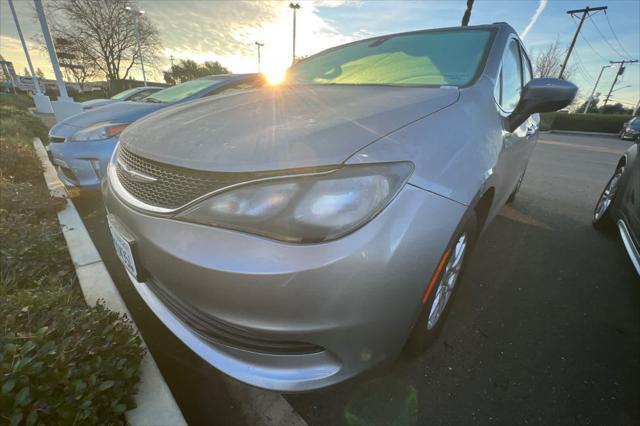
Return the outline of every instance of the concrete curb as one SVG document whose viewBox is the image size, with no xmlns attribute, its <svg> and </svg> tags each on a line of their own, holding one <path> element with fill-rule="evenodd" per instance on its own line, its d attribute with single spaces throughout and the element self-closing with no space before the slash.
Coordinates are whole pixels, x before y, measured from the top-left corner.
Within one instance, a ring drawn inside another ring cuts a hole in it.
<svg viewBox="0 0 640 426">
<path fill-rule="evenodd" d="M 561 130 L 548 130 L 550 131 L 545 131 L 540 133 L 547 133 L 568 134 L 582 135 L 601 136 L 615 136 L 619 135 L 616 133 L 594 132 L 577 131 Z"/>
<path fill-rule="evenodd" d="M 87 304 L 93 307 L 99 299 L 104 300 L 105 306 L 113 311 L 125 314 L 132 319 L 125 304 L 117 290 L 74 205 L 69 199 L 66 191 L 47 155 L 45 148 L 39 138 L 34 138 L 34 148 L 44 168 L 44 178 L 52 196 L 66 199 L 66 207 L 57 214 L 78 278 L 83 295 Z M 185 420 L 169 388 L 161 374 L 149 350 L 147 350 L 141 365 L 141 374 L 138 392 L 136 398 L 137 408 L 125 414 L 127 422 L 133 425 L 149 426 L 154 425 L 187 425 Z"/>
</svg>

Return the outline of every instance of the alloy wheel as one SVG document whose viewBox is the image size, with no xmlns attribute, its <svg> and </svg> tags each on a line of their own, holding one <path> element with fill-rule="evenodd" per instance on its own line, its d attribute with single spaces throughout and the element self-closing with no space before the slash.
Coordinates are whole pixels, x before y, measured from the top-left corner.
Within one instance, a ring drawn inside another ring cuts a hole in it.
<svg viewBox="0 0 640 426">
<path fill-rule="evenodd" d="M 454 288 L 461 272 L 464 258 L 468 244 L 468 238 L 467 233 L 463 233 L 459 237 L 439 281 L 434 300 L 429 314 L 427 327 L 430 331 L 436 326 L 446 307 L 454 290 Z"/>
<path fill-rule="evenodd" d="M 594 221 L 596 222 L 604 217 L 614 198 L 616 191 L 617 187 L 624 170 L 625 169 L 621 168 L 615 171 L 615 175 L 611 178 L 597 203 L 594 212 Z"/>
</svg>

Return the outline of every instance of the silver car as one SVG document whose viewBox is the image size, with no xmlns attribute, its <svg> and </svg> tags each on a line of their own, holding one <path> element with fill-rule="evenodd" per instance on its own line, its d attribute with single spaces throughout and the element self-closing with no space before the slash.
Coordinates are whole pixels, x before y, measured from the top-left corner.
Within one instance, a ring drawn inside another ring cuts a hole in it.
<svg viewBox="0 0 640 426">
<path fill-rule="evenodd" d="M 83 111 L 86 111 L 119 102 L 130 101 L 134 102 L 142 100 L 148 96 L 163 89 L 163 87 L 151 86 L 143 86 L 129 89 L 116 94 L 108 99 L 94 99 L 83 102 L 82 105 Z"/>
<path fill-rule="evenodd" d="M 329 49 L 306 59 L 289 69 L 283 84 L 204 99 L 154 113 L 124 130 L 102 186 L 115 247 L 138 292 L 161 321 L 194 352 L 223 372 L 253 386 L 282 391 L 306 391 L 339 383 L 398 355 L 404 347 L 421 351 L 439 331 L 469 251 L 481 232 L 519 187 L 538 134 L 539 112 L 557 110 L 571 103 L 577 88 L 567 81 L 531 78 L 531 63 L 514 29 L 503 24 L 419 31 L 372 38 Z"/>
</svg>

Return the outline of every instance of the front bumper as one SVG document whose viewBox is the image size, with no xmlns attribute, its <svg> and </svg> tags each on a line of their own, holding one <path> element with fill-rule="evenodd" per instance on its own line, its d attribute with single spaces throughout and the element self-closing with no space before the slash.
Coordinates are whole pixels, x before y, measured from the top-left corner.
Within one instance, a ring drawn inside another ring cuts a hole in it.
<svg viewBox="0 0 640 426">
<path fill-rule="evenodd" d="M 48 145 L 53 163 L 56 168 L 59 177 L 65 185 L 69 188 L 99 189 L 101 180 L 105 176 L 110 158 L 118 142 L 118 136 L 106 140 L 96 141 L 67 141 L 59 143 L 52 142 Z"/>
<path fill-rule="evenodd" d="M 144 283 L 132 278 L 133 285 L 158 318 L 193 351 L 221 371 L 241 381 L 258 387 L 281 391 L 308 391 L 338 383 L 396 356 L 402 348 L 420 311 L 423 292 L 467 206 L 407 185 L 386 209 L 364 227 L 349 235 L 334 241 L 318 244 L 289 244 L 240 232 L 183 222 L 138 211 L 125 205 L 113 191 L 108 178 L 102 184 L 105 203 L 110 214 L 133 238 L 138 265 L 145 273 Z M 274 353 L 206 338 L 162 298 L 156 288 L 162 288 L 182 305 L 258 339 L 299 342 L 315 346 L 321 350 L 308 353 Z"/>
</svg>

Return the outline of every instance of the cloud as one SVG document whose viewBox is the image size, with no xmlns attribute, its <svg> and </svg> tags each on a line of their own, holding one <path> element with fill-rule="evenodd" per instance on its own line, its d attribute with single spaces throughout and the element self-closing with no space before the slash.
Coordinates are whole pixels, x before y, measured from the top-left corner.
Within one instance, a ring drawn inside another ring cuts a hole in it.
<svg viewBox="0 0 640 426">
<path fill-rule="evenodd" d="M 24 68 L 28 66 L 20 40 L 16 37 L 5 35 L 0 35 L 0 54 L 6 60 L 13 62 L 14 67 L 17 74 L 22 75 Z M 37 44 L 31 41 L 27 40 L 27 46 L 34 68 L 40 68 L 44 73 L 46 78 L 53 78 L 53 74 L 50 62 L 48 56 L 42 48 Z"/>
<path fill-rule="evenodd" d="M 521 39 L 524 39 L 536 23 L 542 13 L 547 6 L 548 0 L 540 0 L 539 4 L 531 19 L 525 28 L 520 35 Z"/>
<path fill-rule="evenodd" d="M 292 12 L 287 2 L 273 1 L 268 2 L 248 1 L 244 2 L 230 1 L 205 2 L 201 1 L 181 1 L 178 8 L 174 2 L 140 1 L 138 5 L 146 11 L 145 16 L 153 22 L 159 30 L 163 48 L 163 58 L 161 58 L 161 68 L 169 68 L 169 56 L 179 59 L 191 59 L 201 62 L 208 60 L 217 60 L 235 72 L 254 72 L 257 68 L 257 55 L 255 41 L 260 41 L 266 45 L 261 49 L 263 68 L 283 68 L 291 64 L 292 38 Z M 305 1 L 297 12 L 297 29 L 296 56 L 312 54 L 329 47 L 362 37 L 362 33 L 344 34 L 320 14 L 320 8 L 340 6 L 343 2 Z"/>
</svg>

